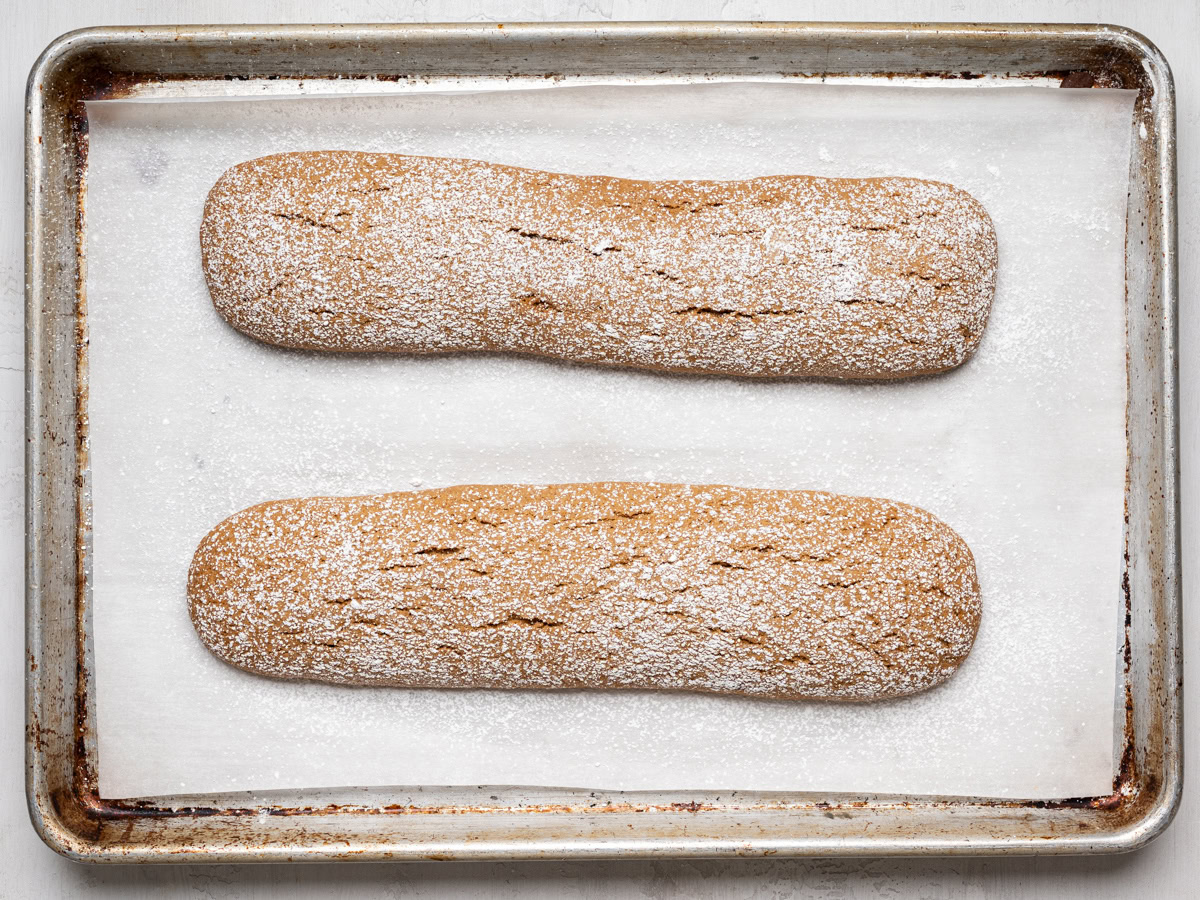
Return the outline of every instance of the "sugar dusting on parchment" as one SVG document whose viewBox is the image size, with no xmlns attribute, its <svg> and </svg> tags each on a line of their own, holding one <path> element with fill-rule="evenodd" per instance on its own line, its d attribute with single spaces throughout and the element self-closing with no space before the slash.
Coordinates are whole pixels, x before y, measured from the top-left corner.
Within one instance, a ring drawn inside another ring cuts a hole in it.
<svg viewBox="0 0 1200 900">
<path fill-rule="evenodd" d="M 1111 788 L 1124 458 L 1123 235 L 1128 149 L 1112 136 L 1129 127 L 1131 96 L 1112 91 L 907 89 L 728 84 L 248 102 L 89 103 L 88 271 L 95 566 L 93 588 L 100 786 L 104 796 L 356 784 L 534 784 L 613 789 L 738 789 L 952 793 L 1037 797 L 1088 796 Z M 214 657 L 197 636 L 186 610 L 186 571 L 198 544 L 215 524 L 251 504 L 277 498 L 369 494 L 479 483 L 641 481 L 824 490 L 910 501 L 952 525 L 973 551 L 986 610 L 973 648 L 952 679 L 909 697 L 867 704 L 784 702 L 684 691 L 412 690 L 287 681 L 249 674 Z M 338 148 L 485 160 L 554 172 L 603 173 L 644 180 L 738 180 L 794 171 L 834 178 L 905 175 L 957 185 L 986 206 L 1001 245 L 995 301 L 978 351 L 964 364 L 942 375 L 880 383 L 698 377 L 481 353 L 422 356 L 288 351 L 245 337 L 213 311 L 197 242 L 206 193 L 230 166 L 276 152 Z"/>
<path fill-rule="evenodd" d="M 997 245 L 991 220 L 976 199 L 948 184 L 908 178 L 832 179 L 786 175 L 739 181 L 649 181 L 549 173 L 476 161 L 348 152 L 279 154 L 242 163 L 223 174 L 208 197 L 201 232 L 206 274 L 216 309 L 237 328 L 261 340 L 292 348 L 422 353 L 473 350 L 515 351 L 586 362 L 722 374 L 896 377 L 941 371 L 962 363 L 981 340 L 995 288 Z"/>
<path fill-rule="evenodd" d="M 960 537 L 929 513 L 906 504 L 822 493 L 630 483 L 545 486 L 470 486 L 360 498 L 315 498 L 262 503 L 225 520 L 202 541 L 191 566 L 188 591 L 192 619 L 205 643 L 226 661 L 260 674 L 343 683 L 417 687 L 632 688 L 693 690 L 789 699 L 870 700 L 911 694 L 946 680 L 968 654 L 978 628 L 981 605 L 973 558 Z"/>
</svg>

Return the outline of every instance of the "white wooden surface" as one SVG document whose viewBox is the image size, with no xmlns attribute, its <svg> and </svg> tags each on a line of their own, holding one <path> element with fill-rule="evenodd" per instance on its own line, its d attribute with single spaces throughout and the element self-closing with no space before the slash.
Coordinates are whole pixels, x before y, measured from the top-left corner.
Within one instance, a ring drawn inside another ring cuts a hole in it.
<svg viewBox="0 0 1200 900">
<path fill-rule="evenodd" d="M 183 23 L 696 19 L 1108 22 L 1132 26 L 1157 43 L 1173 66 L 1178 96 L 1183 477 L 1185 594 L 1198 548 L 1193 524 L 1200 496 L 1194 472 L 1198 433 L 1197 366 L 1190 352 L 1200 334 L 1200 322 L 1191 303 L 1198 276 L 1200 92 L 1200 7 L 1190 0 L 848 0 L 693 0 L 528 0 L 508 3 L 435 0 L 392 3 L 378 0 L 196 0 L 157 4 L 143 0 L 29 0 L 7 7 L 0 47 L 0 209 L 0 445 L 0 656 L 0 898 L 199 896 L 215 898 L 320 897 L 593 897 L 597 898 L 972 897 L 1183 897 L 1195 892 L 1200 821 L 1195 772 L 1187 786 L 1181 814 L 1164 836 L 1141 852 L 1111 858 L 797 861 L 757 861 L 271 866 L 83 867 L 62 860 L 41 844 L 27 821 L 23 785 L 23 432 L 23 245 L 22 114 L 24 81 L 35 56 L 57 34 L 86 25 Z M 1196 747 L 1200 722 L 1193 690 L 1186 714 L 1190 747 Z M 1200 652 L 1200 617 L 1185 618 L 1187 652 Z"/>
</svg>

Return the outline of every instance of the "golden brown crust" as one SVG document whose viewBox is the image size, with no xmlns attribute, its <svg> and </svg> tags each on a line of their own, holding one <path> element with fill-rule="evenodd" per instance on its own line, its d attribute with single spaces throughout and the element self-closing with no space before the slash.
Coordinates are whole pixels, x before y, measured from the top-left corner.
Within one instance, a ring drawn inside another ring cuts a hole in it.
<svg viewBox="0 0 1200 900">
<path fill-rule="evenodd" d="M 236 666 L 265 675 L 342 683 L 418 687 L 569 688 L 659 688 L 786 698 L 872 700 L 917 692 L 947 679 L 970 651 L 982 611 L 973 558 L 961 538 L 933 515 L 904 503 L 813 492 L 636 483 L 596 484 L 467 486 L 369 497 L 298 499 L 260 504 L 226 519 L 204 538 L 195 553 L 188 579 L 189 608 L 196 631 L 215 654 Z"/>
<path fill-rule="evenodd" d="M 970 194 L 946 184 L 907 178 L 843 179 L 785 176 L 739 181 L 650 181 L 554 174 L 468 160 L 332 151 L 281 154 L 245 162 L 225 172 L 208 195 L 201 230 L 204 269 L 215 307 L 235 328 L 263 341 L 292 348 L 419 353 L 477 350 L 523 352 L 584 362 L 735 375 L 892 378 L 941 371 L 963 363 L 980 341 L 990 309 L 996 274 L 996 237 L 988 214 Z"/>
</svg>

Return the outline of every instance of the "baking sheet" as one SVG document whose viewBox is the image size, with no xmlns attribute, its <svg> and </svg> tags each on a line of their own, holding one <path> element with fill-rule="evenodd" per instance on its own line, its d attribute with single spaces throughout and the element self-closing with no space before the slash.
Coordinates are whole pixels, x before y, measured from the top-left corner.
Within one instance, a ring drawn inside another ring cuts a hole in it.
<svg viewBox="0 0 1200 900">
<path fill-rule="evenodd" d="M 364 784 L 517 784 L 614 789 L 744 789 L 961 794 L 1029 798 L 1096 795 L 1111 790 L 1125 451 L 1124 224 L 1133 92 L 1031 88 L 959 89 L 758 84 L 556 87 L 543 90 L 244 102 L 90 103 L 87 211 L 95 674 L 100 795 L 110 797 Z M 236 334 L 212 311 L 200 272 L 197 233 L 205 191 L 228 165 L 269 152 L 323 147 L 466 156 L 547 169 L 644 177 L 736 178 L 790 172 L 848 176 L 900 174 L 947 180 L 974 193 L 993 215 L 1000 241 L 1000 278 L 992 320 L 976 358 L 952 374 L 901 383 L 869 385 L 666 376 L 505 357 L 347 357 L 278 351 Z M 183 592 L 188 561 L 199 538 L 225 515 L 270 497 L 349 494 L 473 482 L 540 482 L 636 478 L 829 490 L 897 498 L 929 508 L 963 534 L 976 555 L 986 609 L 976 648 L 947 685 L 913 698 L 866 706 L 790 703 L 684 694 L 379 690 L 274 682 L 235 671 L 208 655 L 190 629 Z"/>
</svg>

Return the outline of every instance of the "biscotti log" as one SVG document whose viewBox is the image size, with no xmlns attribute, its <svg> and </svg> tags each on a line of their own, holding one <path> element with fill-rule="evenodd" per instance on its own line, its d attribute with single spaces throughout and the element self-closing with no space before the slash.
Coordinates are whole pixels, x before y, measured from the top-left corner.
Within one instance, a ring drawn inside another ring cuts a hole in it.
<svg viewBox="0 0 1200 900">
<path fill-rule="evenodd" d="M 971 195 L 947 184 L 909 178 L 831 179 L 788 175 L 741 181 L 651 181 L 555 174 L 469 160 L 348 152 L 307 152 L 268 156 L 238 165 L 223 174 L 208 196 L 200 232 L 204 269 L 214 306 L 237 330 L 274 345 L 318 350 L 403 352 L 510 351 L 602 364 L 749 376 L 901 377 L 941 371 L 964 362 L 981 340 L 994 292 L 998 245 L 989 215 Z"/>
<path fill-rule="evenodd" d="M 199 543 L 188 577 L 189 613 L 202 640 L 217 656 L 245 670 L 271 676 L 353 684 L 428 687 L 675 689 L 796 699 L 871 700 L 914 693 L 947 679 L 969 653 L 982 612 L 973 556 L 958 534 L 929 513 L 904 503 L 810 492 L 636 483 L 597 483 L 548 486 L 469 486 L 367 497 L 284 500 L 256 505 L 223 521 Z"/>
</svg>

